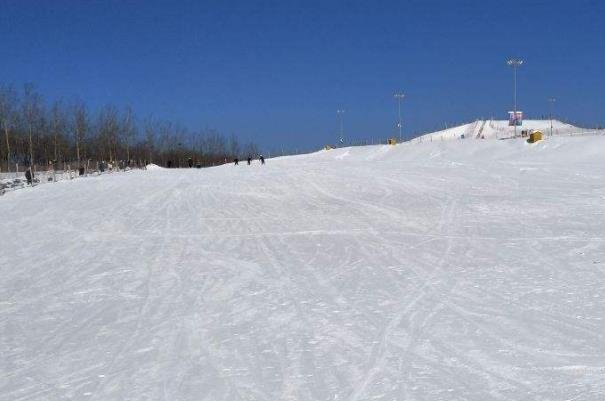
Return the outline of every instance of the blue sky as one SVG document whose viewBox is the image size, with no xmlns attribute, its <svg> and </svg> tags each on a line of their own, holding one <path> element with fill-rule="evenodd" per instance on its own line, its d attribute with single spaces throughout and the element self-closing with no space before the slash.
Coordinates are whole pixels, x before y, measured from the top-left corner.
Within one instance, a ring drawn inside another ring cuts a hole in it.
<svg viewBox="0 0 605 401">
<path fill-rule="evenodd" d="M 180 122 L 190 129 L 212 127 L 226 134 L 234 133 L 270 148 L 282 143 L 287 148 L 310 149 L 336 140 L 338 127 L 336 109 L 345 108 L 345 135 L 350 139 L 385 138 L 394 132 L 397 108 L 392 94 L 399 89 L 407 94 L 403 106 L 404 132 L 416 132 L 442 127 L 444 123 L 492 116 L 504 119 L 512 104 L 512 72 L 504 62 L 511 55 L 526 59 L 519 73 L 519 108 L 529 115 L 538 116 L 548 114 L 547 97 L 557 97 L 556 114 L 586 125 L 605 125 L 603 97 L 605 90 L 605 3 L 600 1 L 287 1 L 55 1 L 0 0 L 0 82 L 19 86 L 34 81 L 47 100 L 81 98 L 93 109 L 108 103 L 132 106 L 140 118 L 148 116 Z"/>
</svg>

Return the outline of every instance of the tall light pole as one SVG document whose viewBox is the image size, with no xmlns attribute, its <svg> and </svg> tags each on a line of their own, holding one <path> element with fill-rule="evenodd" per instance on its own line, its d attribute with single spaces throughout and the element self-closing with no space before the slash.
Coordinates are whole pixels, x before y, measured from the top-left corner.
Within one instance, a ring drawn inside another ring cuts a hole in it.
<svg viewBox="0 0 605 401">
<path fill-rule="evenodd" d="M 507 60 L 507 64 L 513 68 L 514 93 L 514 107 L 513 114 L 514 130 L 515 138 L 517 135 L 517 70 L 524 62 L 524 60 L 517 58 L 511 58 Z"/>
<path fill-rule="evenodd" d="M 344 144 L 343 127 L 343 115 L 345 112 L 345 110 L 343 109 L 339 109 L 335 112 L 337 112 L 337 116 L 339 117 L 340 129 L 339 136 L 340 134 L 339 141 L 340 145 Z"/>
<path fill-rule="evenodd" d="M 401 109 L 401 101 L 405 98 L 405 94 L 401 92 L 394 94 L 394 98 L 397 99 L 398 107 L 398 118 L 397 125 L 399 132 L 399 140 L 401 143 L 402 139 L 402 130 Z"/>
<path fill-rule="evenodd" d="M 547 99 L 549 103 L 549 108 L 550 128 L 550 135 L 552 138 L 553 132 L 553 111 L 554 103 L 556 102 L 556 98 L 552 97 Z"/>
</svg>

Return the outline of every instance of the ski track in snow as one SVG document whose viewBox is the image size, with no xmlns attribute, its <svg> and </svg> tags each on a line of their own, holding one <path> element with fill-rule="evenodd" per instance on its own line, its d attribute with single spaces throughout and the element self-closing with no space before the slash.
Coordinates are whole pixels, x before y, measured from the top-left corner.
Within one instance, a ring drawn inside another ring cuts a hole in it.
<svg viewBox="0 0 605 401">
<path fill-rule="evenodd" d="M 266 166 L 223 166 L 211 169 L 138 171 L 83 179 L 15 191 L 0 198 L 0 400 L 534 400 L 603 400 L 605 394 L 605 137 L 553 138 L 531 146 L 519 141 L 459 141 L 350 148 L 268 160 Z"/>
</svg>

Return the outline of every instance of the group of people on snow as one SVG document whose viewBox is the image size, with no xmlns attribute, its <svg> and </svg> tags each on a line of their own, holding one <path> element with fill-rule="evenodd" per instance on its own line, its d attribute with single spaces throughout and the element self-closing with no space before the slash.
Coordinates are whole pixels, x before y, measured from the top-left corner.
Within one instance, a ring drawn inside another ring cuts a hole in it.
<svg viewBox="0 0 605 401">
<path fill-rule="evenodd" d="M 265 160 L 262 154 L 258 158 L 262 166 L 263 165 L 265 164 Z M 247 164 L 250 165 L 251 165 L 252 159 L 251 155 L 250 157 L 249 155 L 247 159 Z M 234 165 L 239 165 L 239 160 L 236 156 L 236 158 L 234 158 Z"/>
</svg>

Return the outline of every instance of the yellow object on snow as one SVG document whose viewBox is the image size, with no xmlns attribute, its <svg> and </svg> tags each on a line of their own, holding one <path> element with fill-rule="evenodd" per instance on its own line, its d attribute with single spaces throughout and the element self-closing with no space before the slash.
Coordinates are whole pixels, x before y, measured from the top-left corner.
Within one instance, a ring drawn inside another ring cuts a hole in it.
<svg viewBox="0 0 605 401">
<path fill-rule="evenodd" d="M 533 143 L 543 139 L 543 135 L 541 131 L 534 131 L 530 133 L 528 141 L 529 143 Z"/>
</svg>

